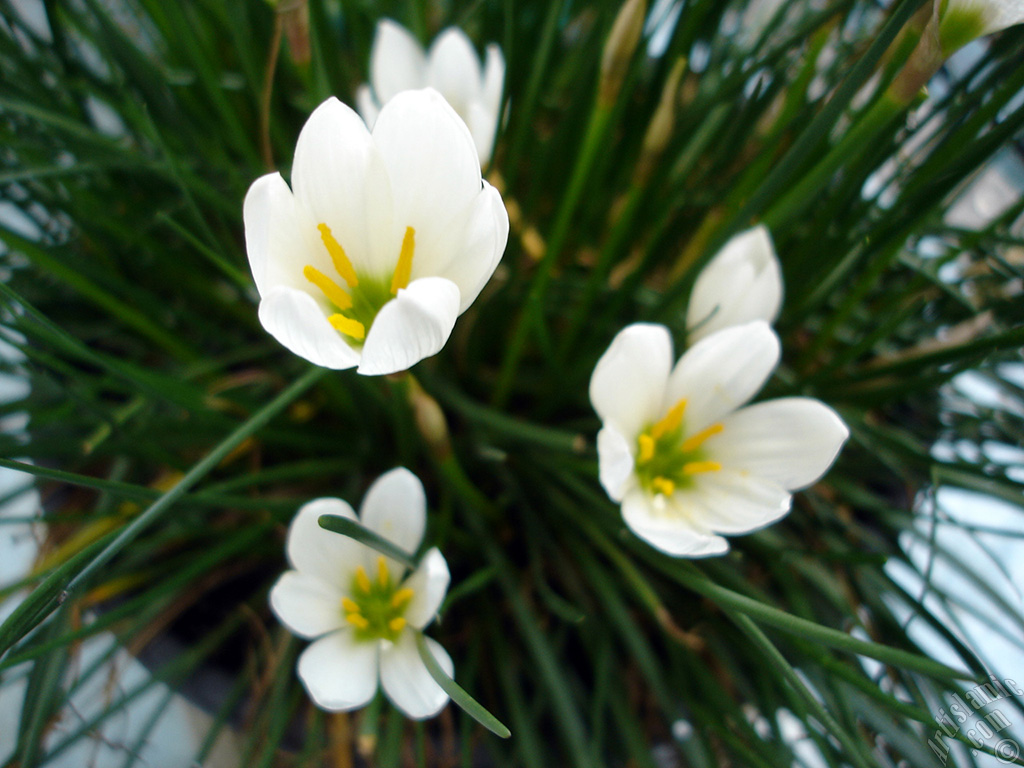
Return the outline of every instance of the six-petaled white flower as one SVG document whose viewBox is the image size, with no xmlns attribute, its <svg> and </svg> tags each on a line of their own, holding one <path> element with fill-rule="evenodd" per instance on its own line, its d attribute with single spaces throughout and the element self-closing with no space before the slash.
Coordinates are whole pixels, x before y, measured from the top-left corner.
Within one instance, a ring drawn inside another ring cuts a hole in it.
<svg viewBox="0 0 1024 768">
<path fill-rule="evenodd" d="M 461 29 L 450 27 L 440 32 L 426 53 L 411 33 L 391 19 L 383 19 L 378 24 L 371 51 L 370 83 L 362 85 L 356 93 L 357 106 L 369 126 L 373 125 L 382 107 L 395 95 L 406 90 L 428 87 L 438 90 L 467 124 L 477 147 L 481 166 L 490 160 L 501 112 L 501 100 L 505 71 L 505 63 L 499 47 L 493 43 L 487 46 L 483 68 L 472 43 Z"/>
<path fill-rule="evenodd" d="M 849 432 L 837 413 L 817 400 L 803 397 L 782 398 L 740 408 L 760 389 L 778 362 L 780 342 L 764 320 L 720 330 L 692 345 L 673 367 L 672 341 L 667 329 L 661 325 L 633 324 L 620 332 L 597 364 L 590 385 L 590 399 L 603 424 L 598 436 L 600 481 L 612 499 L 621 503 L 624 520 L 633 532 L 657 548 L 675 556 L 704 556 L 725 553 L 729 544 L 720 534 L 744 534 L 776 521 L 790 510 L 792 491 L 812 484 L 830 467 Z"/>
<path fill-rule="evenodd" d="M 450 578 L 446 560 L 436 548 L 427 551 L 414 573 L 405 577 L 403 566 L 352 539 L 320 528 L 316 520 L 325 514 L 357 519 L 352 507 L 340 499 L 324 498 L 309 502 L 300 509 L 287 532 L 287 559 L 294 570 L 285 571 L 271 590 L 270 601 L 274 613 L 292 633 L 315 641 L 299 656 L 298 674 L 316 705 L 331 711 L 351 710 L 366 705 L 378 690 L 378 679 L 389 699 L 410 718 L 419 719 L 434 716 L 449 699 L 430 675 L 417 650 L 415 634 L 432 621 L 446 593 Z M 365 526 L 411 554 L 419 547 L 424 533 L 426 510 L 425 492 L 417 476 L 400 467 L 381 476 L 367 491 L 358 520 Z M 439 644 L 427 637 L 427 646 L 444 671 L 452 677 L 453 667 L 450 657 Z"/>
<path fill-rule="evenodd" d="M 687 313 L 687 325 L 690 342 L 695 341 L 721 329 L 759 319 L 772 323 L 777 317 L 781 307 L 783 288 L 780 266 L 767 228 L 761 225 L 733 236 L 704 268 L 698 276 L 692 290 Z"/>
<path fill-rule="evenodd" d="M 291 351 L 320 366 L 336 369 L 356 367 L 363 374 L 385 374 L 404 370 L 443 348 L 458 315 L 468 308 L 492 274 L 505 249 L 509 221 L 499 193 L 482 178 L 476 150 L 466 125 L 436 91 L 426 89 L 399 94 L 382 109 L 371 134 L 356 112 L 331 97 L 311 114 L 297 141 L 290 188 L 278 172 L 265 175 L 252 184 L 244 202 L 245 237 L 249 261 L 260 297 L 259 318 L 265 329 Z"/>
</svg>

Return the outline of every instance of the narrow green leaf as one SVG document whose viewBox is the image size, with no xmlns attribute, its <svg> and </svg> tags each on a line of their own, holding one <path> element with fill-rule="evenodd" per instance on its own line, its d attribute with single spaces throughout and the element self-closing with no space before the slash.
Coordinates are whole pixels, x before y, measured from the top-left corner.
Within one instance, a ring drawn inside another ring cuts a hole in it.
<svg viewBox="0 0 1024 768">
<path fill-rule="evenodd" d="M 418 565 L 411 554 L 401 549 L 391 542 L 352 519 L 334 515 L 322 515 L 317 519 L 320 527 L 329 531 L 347 536 L 401 563 L 413 571 Z"/>
<path fill-rule="evenodd" d="M 502 738 L 508 738 L 512 735 L 509 729 L 474 699 L 450 677 L 443 670 L 430 651 L 423 633 L 416 632 L 415 637 L 418 652 L 432 678 L 449 695 L 453 702 L 491 732 Z"/>
</svg>

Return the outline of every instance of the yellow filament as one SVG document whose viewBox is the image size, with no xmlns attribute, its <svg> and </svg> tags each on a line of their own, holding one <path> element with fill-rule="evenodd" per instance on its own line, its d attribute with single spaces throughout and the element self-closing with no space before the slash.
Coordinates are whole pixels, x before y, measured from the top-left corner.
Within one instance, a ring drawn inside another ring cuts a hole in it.
<svg viewBox="0 0 1024 768">
<path fill-rule="evenodd" d="M 653 478 L 652 486 L 656 492 L 666 496 L 669 496 L 673 494 L 675 490 L 675 483 L 667 478 L 660 476 Z"/>
<path fill-rule="evenodd" d="M 378 567 L 378 581 L 382 587 L 387 587 L 389 580 L 389 572 L 385 557 L 382 554 L 378 559 L 377 563 Z"/>
<path fill-rule="evenodd" d="M 708 439 L 722 432 L 724 428 L 721 423 L 716 423 L 686 439 L 681 446 L 682 452 L 691 452 L 697 449 Z"/>
<path fill-rule="evenodd" d="M 649 461 L 653 458 L 655 451 L 655 440 L 649 435 L 645 433 L 638 438 L 639 450 L 639 454 L 637 460 L 638 463 L 645 463 Z"/>
<path fill-rule="evenodd" d="M 393 632 L 400 632 L 406 625 L 406 619 L 402 617 L 395 617 L 388 622 L 388 628 Z"/>
<path fill-rule="evenodd" d="M 341 310 L 345 310 L 351 308 L 353 303 L 351 297 L 329 277 L 313 267 L 307 264 L 303 270 L 304 277 L 322 291 L 332 303 Z"/>
<path fill-rule="evenodd" d="M 357 614 L 361 613 L 361 607 L 354 601 L 347 597 L 342 597 L 342 603 L 343 609 L 349 614 Z"/>
<path fill-rule="evenodd" d="M 415 231 L 413 227 L 407 225 L 402 243 L 399 258 L 394 272 L 390 290 L 393 295 L 397 294 L 398 290 L 406 288 L 410 280 L 415 244 Z"/>
<path fill-rule="evenodd" d="M 414 595 L 414 591 L 410 588 L 405 587 L 395 592 L 391 599 L 391 606 L 396 609 L 401 607 L 410 600 Z"/>
<path fill-rule="evenodd" d="M 358 566 L 355 572 L 355 577 L 357 585 L 362 592 L 369 593 L 371 589 L 371 582 L 363 566 Z"/>
<path fill-rule="evenodd" d="M 351 624 L 357 628 L 363 630 L 367 629 L 369 625 L 369 621 L 361 614 L 357 613 L 351 613 L 346 616 L 346 620 Z"/>
<path fill-rule="evenodd" d="M 329 227 L 324 223 L 320 223 L 317 228 L 339 275 L 343 278 L 350 288 L 358 286 L 358 279 L 354 268 L 342 247 L 333 236 Z"/>
<path fill-rule="evenodd" d="M 680 426 L 688 402 L 683 398 L 678 401 L 668 412 L 664 417 L 653 426 L 649 432 L 652 439 L 656 441 L 661 437 L 676 429 Z"/>
<path fill-rule="evenodd" d="M 338 331 L 357 340 L 363 340 L 365 337 L 365 328 L 363 324 L 355 320 L 337 313 L 328 317 L 330 324 Z"/>
<path fill-rule="evenodd" d="M 720 471 L 723 467 L 719 462 L 713 461 L 696 461 L 694 462 L 689 462 L 683 465 L 682 469 L 683 475 L 691 475 L 700 473 Z"/>
</svg>

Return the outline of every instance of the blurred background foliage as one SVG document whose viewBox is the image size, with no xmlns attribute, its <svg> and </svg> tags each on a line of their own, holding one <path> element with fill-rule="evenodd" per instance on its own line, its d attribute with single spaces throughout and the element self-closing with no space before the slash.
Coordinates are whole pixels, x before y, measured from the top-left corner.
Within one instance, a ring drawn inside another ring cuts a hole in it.
<svg viewBox="0 0 1024 768">
<path fill-rule="evenodd" d="M 620 2 L 550 0 L 420 2 L 196 0 L 45 0 L 37 12 L 0 0 L 0 172 L 4 370 L 30 380 L 30 394 L 2 407 L 6 423 L 0 464 L 37 475 L 46 527 L 34 570 L 0 595 L 29 595 L 0 628 L 2 685 L 25 685 L 11 766 L 42 765 L 91 735 L 140 692 L 117 690 L 96 720 L 64 731 L 52 727 L 66 702 L 97 668 L 75 663 L 82 639 L 107 630 L 137 654 L 169 635 L 178 645 L 153 663 L 154 679 L 176 688 L 207 674 L 223 681 L 200 764 L 221 730 L 236 732 L 240 765 L 550 765 L 937 766 L 934 715 L 952 693 L 972 688 L 997 669 L 970 648 L 950 616 L 960 609 L 980 615 L 1021 654 L 1024 620 L 1011 599 L 989 608 L 929 582 L 935 562 L 949 563 L 989 597 L 995 567 L 936 544 L 936 526 L 956 523 L 934 500 L 944 487 L 973 490 L 1021 507 L 1022 476 L 981 448 L 1021 443 L 1024 421 L 1021 197 L 979 229 L 950 222 L 952 203 L 998 153 L 1020 152 L 1024 125 L 1024 28 L 990 37 L 870 141 L 843 147 L 840 165 L 810 189 L 803 182 L 860 119 L 908 53 L 899 34 L 922 2 L 790 2 L 757 33 L 745 1 L 687 0 L 653 5 L 618 94 L 599 96 L 602 52 Z M 311 110 L 330 94 L 349 102 L 365 77 L 375 22 L 389 15 L 427 42 L 445 25 L 460 25 L 479 46 L 495 40 L 506 55 L 508 111 L 488 177 L 503 190 L 513 229 L 501 267 L 439 355 L 415 368 L 419 384 L 447 413 L 453 452 L 440 460 L 416 429 L 417 383 L 313 370 L 261 331 L 242 238 L 241 199 L 269 158 L 287 176 L 297 133 Z M 668 324 L 682 349 L 686 299 L 697 270 L 731 234 L 761 220 L 769 224 L 785 271 L 786 299 L 779 323 L 785 362 L 763 394 L 817 396 L 840 411 L 853 433 L 836 466 L 778 526 L 735 540 L 728 557 L 674 561 L 630 536 L 598 483 L 588 382 L 596 360 L 622 325 L 643 319 Z M 446 552 L 454 583 L 435 634 L 456 659 L 456 679 L 511 727 L 513 739 L 501 743 L 451 706 L 435 722 L 408 723 L 384 701 L 346 717 L 313 710 L 293 673 L 299 645 L 270 616 L 265 593 L 283 567 L 283 531 L 299 504 L 329 494 L 356 503 L 373 477 L 399 464 L 423 477 L 432 507 L 427 539 Z M 981 400 L 950 384 L 967 371 L 995 395 Z M 912 621 L 941 641 L 946 666 L 907 629 Z M 995 742 L 953 749 L 954 760 L 973 766 Z M 924 562 L 906 554 L 906 537 L 933 545 Z M 893 562 L 920 576 L 920 590 L 892 577 Z M 1001 707 L 1015 726 L 1024 721 L 1019 701 Z M 1020 537 L 1020 524 L 987 533 Z"/>
</svg>

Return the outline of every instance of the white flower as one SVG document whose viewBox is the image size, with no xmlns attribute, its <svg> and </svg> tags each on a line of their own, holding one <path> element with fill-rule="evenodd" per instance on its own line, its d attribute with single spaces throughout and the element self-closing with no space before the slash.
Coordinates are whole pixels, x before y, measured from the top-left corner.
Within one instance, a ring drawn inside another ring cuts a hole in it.
<svg viewBox="0 0 1024 768">
<path fill-rule="evenodd" d="M 811 485 L 829 468 L 849 433 L 838 414 L 817 400 L 801 397 L 776 399 L 741 408 L 762 386 L 779 360 L 779 340 L 764 320 L 724 329 L 695 343 L 672 368 L 672 343 L 668 330 L 661 325 L 633 324 L 619 333 L 597 364 L 590 385 L 590 399 L 603 424 L 598 436 L 600 480 L 610 497 L 621 504 L 624 520 L 634 533 L 657 548 L 675 556 L 703 556 L 725 553 L 729 543 L 718 534 L 745 534 L 784 517 L 791 505 L 791 491 Z"/>
<path fill-rule="evenodd" d="M 429 674 L 417 650 L 415 634 L 432 621 L 446 593 L 450 577 L 445 559 L 435 547 L 425 554 L 415 572 L 403 579 L 403 566 L 348 537 L 322 529 L 317 524 L 318 516 L 328 514 L 357 519 L 351 507 L 341 499 L 323 498 L 309 502 L 300 509 L 287 532 L 287 559 L 294 569 L 284 572 L 270 592 L 270 604 L 275 614 L 290 631 L 303 638 L 316 639 L 299 657 L 298 674 L 316 705 L 331 711 L 351 710 L 366 705 L 376 693 L 379 679 L 388 698 L 411 719 L 433 717 L 449 699 Z M 426 506 L 424 490 L 417 477 L 402 467 L 382 475 L 369 489 L 360 509 L 360 523 L 411 554 L 421 543 L 425 526 Z M 442 668 L 452 677 L 453 667 L 450 657 L 439 644 L 427 637 L 427 645 Z"/>
<path fill-rule="evenodd" d="M 486 165 L 491 156 L 501 111 L 501 100 L 505 71 L 505 64 L 500 48 L 493 43 L 487 46 L 483 68 L 471 42 L 462 30 L 452 27 L 442 30 L 426 53 L 412 34 L 391 19 L 383 19 L 378 24 L 371 51 L 370 83 L 361 85 L 356 95 L 358 109 L 368 125 L 373 126 L 382 106 L 398 93 L 407 90 L 428 87 L 437 89 L 467 124 L 477 147 L 481 165 Z"/>
<path fill-rule="evenodd" d="M 724 328 L 760 319 L 772 323 L 777 317 L 781 306 L 783 289 L 780 266 L 767 228 L 760 225 L 733 236 L 704 268 L 696 279 L 689 302 L 686 321 L 690 342 L 695 341 Z"/>
<path fill-rule="evenodd" d="M 951 53 L 973 39 L 996 32 L 1017 24 L 1024 22 L 1024 0 L 935 0 L 939 18 L 939 34 L 942 50 L 947 53 Z"/>
<path fill-rule="evenodd" d="M 371 135 L 357 113 L 331 97 L 313 112 L 297 139 L 290 189 L 278 172 L 266 175 L 252 183 L 244 203 L 245 238 L 250 264 L 260 297 L 259 318 L 264 328 L 287 348 L 315 364 L 334 369 L 357 367 L 362 374 L 385 374 L 404 370 L 444 347 L 457 316 L 469 307 L 493 272 L 506 246 L 509 220 L 499 193 L 482 178 L 475 148 L 466 126 L 437 92 L 427 89 L 400 94 L 383 109 Z"/>
</svg>

